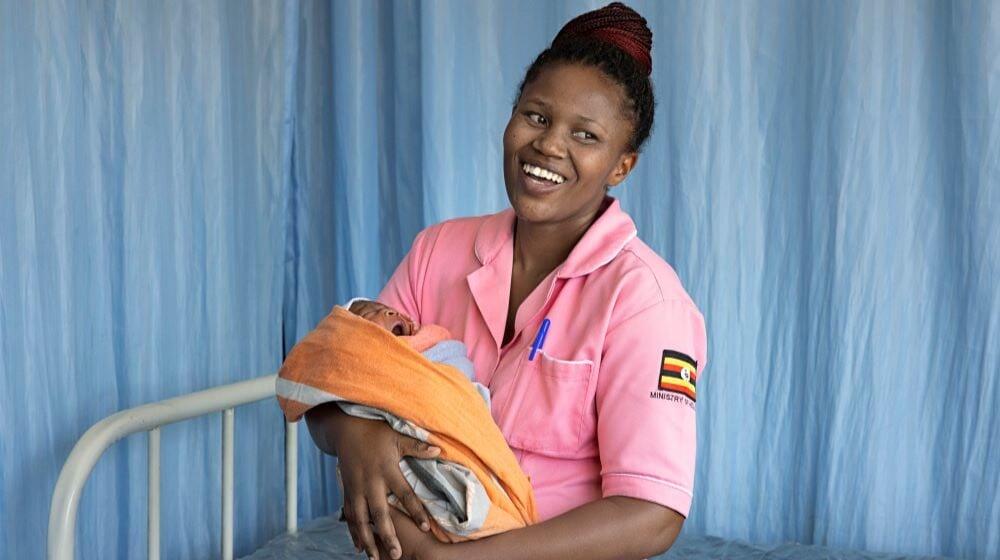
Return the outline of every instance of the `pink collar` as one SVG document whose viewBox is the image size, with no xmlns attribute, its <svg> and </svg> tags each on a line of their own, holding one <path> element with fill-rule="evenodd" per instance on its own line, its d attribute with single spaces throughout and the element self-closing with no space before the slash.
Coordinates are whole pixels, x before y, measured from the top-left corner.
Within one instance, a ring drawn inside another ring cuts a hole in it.
<svg viewBox="0 0 1000 560">
<path fill-rule="evenodd" d="M 573 249 L 563 264 L 558 267 L 556 273 L 558 278 L 571 278 L 588 274 L 611 262 L 637 234 L 635 224 L 628 214 L 621 209 L 619 201 L 611 196 L 605 198 L 606 209 L 591 226 Z M 495 259 L 504 245 L 513 242 L 513 231 L 515 216 L 513 209 L 509 208 L 505 210 L 487 217 L 477 233 L 475 244 L 475 255 L 482 265 L 487 265 Z"/>
</svg>

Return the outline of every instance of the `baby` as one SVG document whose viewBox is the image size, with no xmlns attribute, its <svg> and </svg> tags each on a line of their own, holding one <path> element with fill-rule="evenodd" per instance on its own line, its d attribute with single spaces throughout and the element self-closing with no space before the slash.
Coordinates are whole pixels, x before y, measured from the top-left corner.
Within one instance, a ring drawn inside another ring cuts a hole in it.
<svg viewBox="0 0 1000 560">
<path fill-rule="evenodd" d="M 277 397 L 288 421 L 297 421 L 312 407 L 334 401 L 343 412 L 356 417 L 382 421 L 401 434 L 442 448 L 440 456 L 430 459 L 403 457 L 399 465 L 403 475 L 434 521 L 431 528 L 438 539 L 451 542 L 479 538 L 535 522 L 537 516 L 530 484 L 491 415 L 489 389 L 476 382 L 473 363 L 469 360 L 465 343 L 453 337 L 445 327 L 432 323 L 417 325 L 413 319 L 391 307 L 375 301 L 356 299 L 337 307 L 294 347 L 281 368 L 276 385 Z M 399 508 L 398 499 L 390 494 L 389 503 Z"/>
<path fill-rule="evenodd" d="M 397 336 L 409 336 L 417 334 L 419 328 L 410 318 L 390 307 L 375 301 L 357 300 L 350 305 L 349 311 L 361 317 L 379 325 Z"/>
<path fill-rule="evenodd" d="M 443 463 L 435 459 L 418 459 L 406 456 L 400 464 L 403 474 L 436 522 L 450 533 L 467 538 L 479 531 L 486 523 L 489 500 L 485 490 L 469 469 L 461 465 Z M 351 313 L 378 325 L 398 337 L 409 337 L 406 342 L 432 361 L 452 365 L 471 382 L 489 410 L 490 394 L 487 388 L 476 381 L 472 364 L 466 357 L 464 344 L 456 340 L 450 340 L 430 348 L 422 348 L 428 341 L 418 341 L 419 338 L 439 339 L 452 337 L 441 326 L 427 324 L 423 329 L 405 314 L 379 302 L 353 299 L 348 308 Z M 382 411 L 354 403 L 338 402 L 341 409 L 350 415 L 371 419 L 383 419 L 398 432 L 426 441 L 426 436 L 418 438 L 417 429 L 403 419 Z M 338 467 L 338 485 L 342 496 L 343 488 Z M 390 496 L 390 503 L 399 502 Z M 346 519 L 341 511 L 341 521 Z"/>
<path fill-rule="evenodd" d="M 355 299 L 348 304 L 348 310 L 352 313 L 382 327 L 396 336 L 407 337 L 418 335 L 426 340 L 408 339 L 408 343 L 433 361 L 442 361 L 442 356 L 440 352 L 423 348 L 429 340 L 436 340 L 442 338 L 451 338 L 450 334 L 440 326 L 434 325 L 428 325 L 423 331 L 411 318 L 391 307 L 375 301 Z M 462 355 L 458 357 L 453 356 L 443 361 L 459 370 L 473 385 L 489 407 L 492 402 L 488 388 L 477 382 L 471 363 L 464 354 L 464 345 L 461 345 Z M 448 348 L 454 351 L 456 343 L 460 345 L 460 341 L 455 341 Z"/>
</svg>

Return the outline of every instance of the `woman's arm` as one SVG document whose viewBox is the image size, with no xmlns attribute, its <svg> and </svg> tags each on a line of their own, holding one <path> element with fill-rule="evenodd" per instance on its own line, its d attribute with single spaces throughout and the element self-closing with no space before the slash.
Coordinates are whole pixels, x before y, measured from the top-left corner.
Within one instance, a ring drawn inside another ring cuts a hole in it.
<svg viewBox="0 0 1000 560">
<path fill-rule="evenodd" d="M 320 450 L 329 455 L 336 456 L 336 446 L 335 441 L 341 419 L 347 416 L 336 404 L 331 402 L 314 407 L 306 413 L 305 418 L 309 432 L 314 442 Z"/>
<path fill-rule="evenodd" d="M 571 558 L 575 560 L 638 559 L 654 556 L 667 550 L 674 542 L 685 520 L 680 514 L 663 506 L 635 498 L 612 496 L 589 503 L 539 524 L 476 541 L 451 545 L 443 558 L 474 558 L 482 560 L 551 560 Z"/>
<path fill-rule="evenodd" d="M 401 513 L 393 512 L 393 521 L 400 539 L 405 560 L 542 560 L 571 558 L 575 560 L 636 559 L 651 557 L 666 551 L 674 542 L 684 522 L 684 517 L 669 508 L 647 501 L 621 496 L 613 496 L 591 502 L 542 523 L 474 541 L 454 544 L 439 543 L 433 536 L 419 531 L 411 520 Z"/>
</svg>

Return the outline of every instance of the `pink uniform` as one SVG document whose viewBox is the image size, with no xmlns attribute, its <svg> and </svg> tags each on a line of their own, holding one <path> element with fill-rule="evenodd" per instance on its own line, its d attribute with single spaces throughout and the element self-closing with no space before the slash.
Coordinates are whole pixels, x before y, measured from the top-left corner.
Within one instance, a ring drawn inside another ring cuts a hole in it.
<svg viewBox="0 0 1000 560">
<path fill-rule="evenodd" d="M 697 373 L 706 363 L 705 322 L 671 267 L 636 237 L 636 227 L 614 199 L 564 261 L 524 301 L 516 313 L 514 338 L 501 348 L 512 277 L 514 211 L 510 209 L 488 216 L 450 220 L 424 229 L 377 299 L 407 314 L 418 323 L 436 323 L 459 335 L 468 348 L 479 381 L 491 390 L 493 417 L 533 485 L 540 516 L 544 520 L 602 497 L 618 495 L 639 498 L 666 506 L 686 516 L 690 507 L 695 465 L 695 406 Z M 542 348 L 528 360 L 536 334 L 545 317 L 551 321 Z"/>
</svg>

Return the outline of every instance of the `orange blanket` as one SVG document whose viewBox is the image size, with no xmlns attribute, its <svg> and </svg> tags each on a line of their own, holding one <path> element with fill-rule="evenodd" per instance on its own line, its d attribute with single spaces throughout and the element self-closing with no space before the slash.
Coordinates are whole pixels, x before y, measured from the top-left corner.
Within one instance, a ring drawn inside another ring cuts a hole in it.
<svg viewBox="0 0 1000 560">
<path fill-rule="evenodd" d="M 485 524 L 469 538 L 480 538 L 537 522 L 537 514 L 530 484 L 480 396 L 469 380 L 453 367 L 430 361 L 414 348 L 426 345 L 424 340 L 404 340 L 340 307 L 336 307 L 319 325 L 294 347 L 279 372 L 280 383 L 279 402 L 289 421 L 297 421 L 315 402 L 316 394 L 328 394 L 334 398 L 383 410 L 407 420 L 428 432 L 427 442 L 441 448 L 440 460 L 457 463 L 470 469 L 485 489 L 491 504 Z M 455 542 L 466 538 L 445 533 L 433 523 L 436 537 L 447 542 Z M 425 338 L 433 333 L 420 332 L 416 337 Z"/>
</svg>

